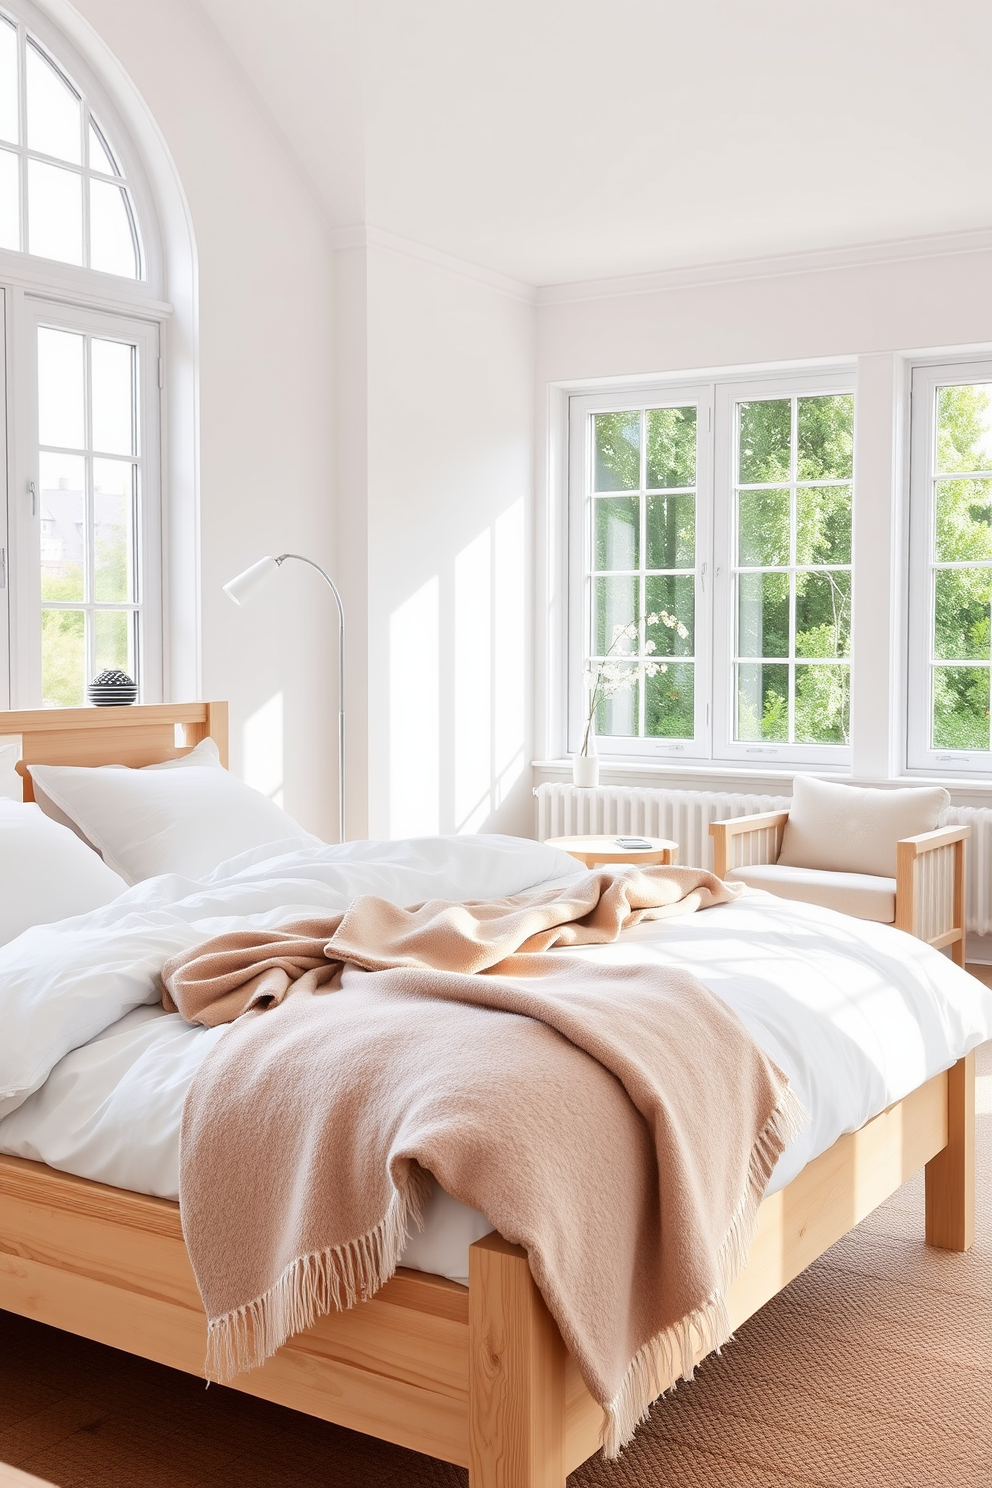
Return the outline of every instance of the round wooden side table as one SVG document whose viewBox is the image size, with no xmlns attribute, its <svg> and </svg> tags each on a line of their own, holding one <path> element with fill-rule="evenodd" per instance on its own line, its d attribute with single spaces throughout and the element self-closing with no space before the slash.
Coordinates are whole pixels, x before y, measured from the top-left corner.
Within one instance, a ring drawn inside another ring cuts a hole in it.
<svg viewBox="0 0 992 1488">
<path fill-rule="evenodd" d="M 614 835 L 587 835 L 554 837 L 545 840 L 547 844 L 561 849 L 589 867 L 601 864 L 637 863 L 659 865 L 671 865 L 675 863 L 678 851 L 678 842 L 667 839 L 642 839 L 651 845 L 647 848 L 622 848 Z"/>
</svg>

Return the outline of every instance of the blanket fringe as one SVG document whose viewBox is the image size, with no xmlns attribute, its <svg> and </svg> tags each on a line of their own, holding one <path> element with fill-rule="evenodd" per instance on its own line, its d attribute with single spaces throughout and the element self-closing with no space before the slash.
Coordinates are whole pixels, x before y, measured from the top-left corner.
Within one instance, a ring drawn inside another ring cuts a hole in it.
<svg viewBox="0 0 992 1488">
<path fill-rule="evenodd" d="M 291 1336 L 306 1329 L 332 1310 L 344 1311 L 371 1297 L 394 1273 L 412 1222 L 422 1227 L 421 1210 L 430 1190 L 430 1175 L 413 1166 L 404 1192 L 395 1191 L 383 1219 L 368 1232 L 350 1242 L 294 1259 L 269 1289 L 247 1304 L 208 1322 L 205 1378 L 223 1383 L 262 1364 Z M 615 1459 L 647 1416 L 654 1401 L 681 1379 L 691 1379 L 696 1359 L 720 1348 L 732 1337 L 724 1293 L 745 1263 L 754 1231 L 758 1207 L 778 1157 L 808 1117 L 788 1084 L 754 1145 L 743 1191 L 718 1256 L 722 1285 L 698 1308 L 646 1342 L 631 1361 L 617 1394 L 607 1403 L 602 1445 L 605 1458 Z"/>
<path fill-rule="evenodd" d="M 394 1274 L 412 1223 L 422 1228 L 422 1207 L 430 1191 L 430 1175 L 415 1165 L 411 1168 L 404 1193 L 395 1189 L 385 1216 L 372 1230 L 350 1242 L 297 1258 L 288 1265 L 270 1288 L 246 1305 L 208 1321 L 205 1377 L 223 1384 L 259 1365 L 276 1352 L 289 1337 L 312 1326 L 322 1316 L 334 1310 L 344 1311 L 371 1297 Z"/>
<path fill-rule="evenodd" d="M 604 1405 L 606 1416 L 602 1438 L 603 1457 L 616 1459 L 649 1414 L 651 1406 L 660 1395 L 674 1388 L 680 1379 L 692 1380 L 696 1361 L 713 1351 L 719 1351 L 732 1337 L 724 1294 L 745 1264 L 755 1229 L 758 1209 L 777 1160 L 809 1117 L 788 1083 L 753 1146 L 743 1192 L 732 1217 L 718 1257 L 722 1283 L 701 1306 L 647 1341 L 632 1359 L 616 1396 Z"/>
</svg>

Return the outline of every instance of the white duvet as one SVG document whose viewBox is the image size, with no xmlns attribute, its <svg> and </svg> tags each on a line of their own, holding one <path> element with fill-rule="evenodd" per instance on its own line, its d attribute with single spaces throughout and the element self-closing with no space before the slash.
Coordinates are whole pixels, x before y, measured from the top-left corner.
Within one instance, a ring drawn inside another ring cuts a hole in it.
<svg viewBox="0 0 992 1488">
<path fill-rule="evenodd" d="M 158 970 L 168 955 L 240 924 L 271 925 L 295 916 L 337 912 L 357 893 L 370 891 L 407 905 L 429 898 L 476 898 L 506 894 L 575 876 L 575 862 L 545 845 L 508 838 L 467 837 L 298 849 L 274 858 L 246 854 L 197 885 L 174 877 L 151 880 L 90 915 L 29 931 L 0 950 L 0 1081 L 8 1113 L 0 1122 L 0 1150 L 124 1188 L 174 1198 L 178 1196 L 179 1128 L 184 1097 L 198 1065 L 225 1029 L 192 1028 L 158 1008 Z M 758 1043 L 787 1074 L 811 1118 L 780 1160 L 769 1190 L 779 1188 L 835 1141 L 992 1036 L 992 993 L 931 948 L 890 927 L 852 919 L 822 908 L 754 893 L 734 904 L 635 927 L 613 945 L 564 952 L 588 960 L 642 959 L 686 967 L 736 1011 Z M 408 1265 L 464 1280 L 468 1245 L 492 1226 L 437 1189 L 422 1234 L 414 1235 L 403 1260 Z"/>
</svg>

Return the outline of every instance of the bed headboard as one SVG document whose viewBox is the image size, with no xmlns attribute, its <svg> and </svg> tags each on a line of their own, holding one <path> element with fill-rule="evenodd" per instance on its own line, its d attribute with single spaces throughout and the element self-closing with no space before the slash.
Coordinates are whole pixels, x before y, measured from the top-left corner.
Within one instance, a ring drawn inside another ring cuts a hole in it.
<svg viewBox="0 0 992 1488">
<path fill-rule="evenodd" d="M 23 800 L 33 801 L 31 778 L 26 769 L 27 764 L 53 764 L 83 766 L 114 764 L 138 767 L 181 757 L 207 736 L 214 739 L 225 767 L 228 760 L 228 706 L 226 702 L 195 702 L 190 703 L 33 710 L 0 712 L 0 743 L 12 737 L 20 739 L 20 753 L 16 768 L 22 782 Z"/>
</svg>

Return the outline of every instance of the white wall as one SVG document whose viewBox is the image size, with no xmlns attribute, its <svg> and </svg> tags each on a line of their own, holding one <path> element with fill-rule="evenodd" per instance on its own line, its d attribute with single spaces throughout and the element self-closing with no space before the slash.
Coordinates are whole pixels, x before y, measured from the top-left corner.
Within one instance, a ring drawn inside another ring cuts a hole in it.
<svg viewBox="0 0 992 1488">
<path fill-rule="evenodd" d="M 898 774 L 903 758 L 905 475 L 906 370 L 914 353 L 992 345 L 992 252 L 985 249 L 916 258 L 784 272 L 720 282 L 675 283 L 619 294 L 620 282 L 581 288 L 572 299 L 566 286 L 546 293 L 537 311 L 537 449 L 545 448 L 567 385 L 607 379 L 843 357 L 858 360 L 858 404 L 855 461 L 854 605 L 872 616 L 870 649 L 860 648 L 853 690 L 854 776 L 865 781 Z M 560 720 L 563 679 L 548 661 L 563 644 L 564 600 L 561 568 L 555 557 L 560 545 L 561 473 L 552 461 L 550 473 L 540 464 L 537 512 L 536 697 L 550 702 L 535 713 L 535 748 L 539 757 L 554 758 L 565 750 Z M 720 770 L 688 772 L 675 766 L 653 766 L 639 772 L 645 784 L 663 777 L 721 788 Z M 781 780 L 770 772 L 754 779 L 756 789 L 783 789 Z M 636 783 L 629 766 L 621 775 L 625 783 Z M 555 778 L 555 770 L 541 770 L 541 778 Z"/>
<path fill-rule="evenodd" d="M 169 344 L 198 342 L 200 591 L 202 631 L 202 695 L 230 699 L 233 764 L 312 829 L 332 835 L 335 829 L 334 689 L 335 625 L 332 601 L 316 574 L 286 570 L 250 610 L 236 610 L 221 594 L 221 584 L 258 556 L 295 548 L 334 568 L 332 300 L 333 261 L 322 216 L 231 59 L 196 6 L 181 0 L 77 0 L 76 9 L 120 62 L 160 131 L 185 191 L 198 258 L 198 307 L 180 306 Z M 187 447 L 186 467 L 169 471 L 171 492 L 189 501 L 197 476 Z M 180 671 L 185 694 L 193 684 L 188 667 Z M 57 21 L 65 6 L 47 6 Z"/>
<path fill-rule="evenodd" d="M 533 460 L 533 306 L 465 273 L 377 245 L 367 249 L 368 484 L 365 517 L 368 646 L 367 705 L 370 835 L 395 836 L 482 829 L 531 832 L 529 698 L 531 686 L 527 619 L 530 510 Z"/>
<path fill-rule="evenodd" d="M 232 765 L 322 835 L 336 833 L 334 610 L 317 576 L 289 565 L 248 610 L 235 610 L 221 594 L 221 584 L 262 553 L 296 549 L 324 563 L 340 581 L 348 616 L 348 835 L 531 829 L 527 575 L 533 467 L 533 305 L 494 276 L 364 243 L 334 253 L 307 181 L 215 30 L 188 0 L 78 0 L 78 10 L 125 70 L 164 139 L 187 201 L 198 257 L 198 309 L 180 329 L 198 344 L 199 485 L 203 695 L 231 699 Z M 65 0 L 46 0 L 54 15 Z"/>
</svg>

